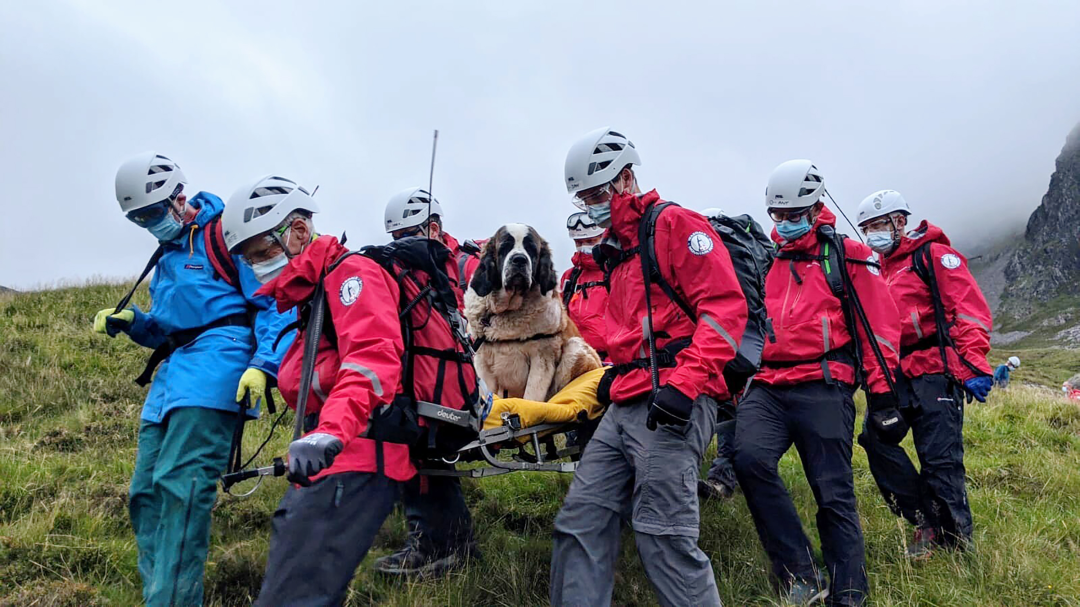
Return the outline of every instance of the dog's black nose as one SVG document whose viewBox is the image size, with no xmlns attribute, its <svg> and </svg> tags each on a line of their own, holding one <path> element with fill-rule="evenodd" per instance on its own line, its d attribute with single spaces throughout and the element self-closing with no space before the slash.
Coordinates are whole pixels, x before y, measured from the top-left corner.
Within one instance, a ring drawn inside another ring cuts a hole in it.
<svg viewBox="0 0 1080 607">
<path fill-rule="evenodd" d="M 528 257 L 525 255 L 520 253 L 516 253 L 510 257 L 509 261 L 512 266 L 523 266 L 527 265 L 528 261 Z"/>
</svg>

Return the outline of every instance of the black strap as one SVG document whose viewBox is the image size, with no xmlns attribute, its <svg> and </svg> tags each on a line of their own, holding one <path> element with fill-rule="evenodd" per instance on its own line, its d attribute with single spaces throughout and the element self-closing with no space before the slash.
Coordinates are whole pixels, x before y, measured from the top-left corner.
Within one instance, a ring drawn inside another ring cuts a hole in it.
<svg viewBox="0 0 1080 607">
<path fill-rule="evenodd" d="M 643 258 L 643 268 L 648 268 L 649 281 L 656 283 L 664 292 L 684 313 L 692 322 L 697 323 L 697 317 L 694 311 L 686 301 L 679 295 L 665 278 L 661 272 L 656 253 L 655 242 L 655 234 L 656 226 L 660 213 L 665 209 L 671 206 L 679 206 L 672 202 L 666 201 L 649 207 L 643 215 L 643 227 L 639 226 L 639 245 Z M 646 239 L 641 241 L 642 234 Z"/>
<path fill-rule="evenodd" d="M 950 372 L 947 354 L 947 347 L 952 347 L 961 363 L 977 376 L 986 375 L 983 371 L 965 358 L 957 347 L 951 335 L 950 329 L 935 272 L 931 249 L 931 241 L 919 246 L 913 254 L 913 260 L 914 270 L 929 286 L 935 317 L 937 343 L 943 366 L 944 374 L 958 384 L 963 385 L 955 375 Z"/>
<path fill-rule="evenodd" d="M 649 399 L 650 404 L 654 401 L 659 391 L 659 371 L 651 303 L 651 290 L 652 268 L 646 254 L 640 254 L 644 286 L 646 307 L 647 331 L 646 339 L 648 348 L 648 360 L 651 382 L 651 393 Z M 654 218 L 653 206 L 651 203 L 646 209 L 643 218 L 638 227 L 639 245 L 639 251 L 647 250 L 646 244 L 653 235 L 650 230 L 650 225 L 655 230 L 655 221 L 649 222 L 648 218 Z"/>
<path fill-rule="evenodd" d="M 571 272 L 567 282 L 563 289 L 562 297 L 564 306 L 568 306 L 575 291 L 577 281 L 580 277 L 583 271 L 581 267 L 575 266 Z"/>
<path fill-rule="evenodd" d="M 113 313 L 116 314 L 126 308 L 139 286 L 146 277 L 156 266 L 165 252 L 164 245 L 160 244 L 151 256 L 146 265 L 131 289 L 120 301 L 117 305 Z"/>
<path fill-rule="evenodd" d="M 855 362 L 853 352 L 848 348 L 844 347 L 831 350 L 815 358 L 790 361 L 763 361 L 761 366 L 773 369 L 786 369 L 811 364 L 820 364 L 823 362 L 841 362 L 855 367 Z"/>
<path fill-rule="evenodd" d="M 323 324 L 326 312 L 326 294 L 324 284 L 325 274 L 318 281 L 313 295 L 308 305 L 309 313 L 305 333 L 302 363 L 295 417 L 293 440 L 299 439 L 304 433 L 304 426 L 307 402 L 313 379 L 319 342 L 323 332 Z"/>
<path fill-rule="evenodd" d="M 247 327 L 251 325 L 250 317 L 246 312 L 227 316 L 200 327 L 175 332 L 166 337 L 166 341 L 152 352 L 142 373 L 135 379 L 135 383 L 144 387 L 151 382 L 155 369 L 176 350 L 185 346 L 197 339 L 200 335 L 212 329 L 229 326 L 242 326 Z"/>
<path fill-rule="evenodd" d="M 676 366 L 676 355 L 692 343 L 690 337 L 678 340 L 672 341 L 658 351 L 656 357 L 656 363 L 659 368 L 671 368 Z M 617 364 L 611 367 L 613 373 L 617 375 L 624 375 L 636 369 L 646 369 L 650 368 L 650 358 L 638 358 L 625 363 Z"/>
</svg>

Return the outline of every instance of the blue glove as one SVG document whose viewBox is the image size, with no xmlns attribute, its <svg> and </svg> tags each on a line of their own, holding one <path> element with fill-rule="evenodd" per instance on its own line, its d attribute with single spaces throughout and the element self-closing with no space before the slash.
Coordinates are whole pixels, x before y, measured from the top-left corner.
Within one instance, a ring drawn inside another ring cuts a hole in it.
<svg viewBox="0 0 1080 607">
<path fill-rule="evenodd" d="M 974 398 L 980 402 L 985 402 L 988 395 L 992 388 L 993 382 L 991 376 L 979 376 L 965 381 L 964 386 Z"/>
</svg>

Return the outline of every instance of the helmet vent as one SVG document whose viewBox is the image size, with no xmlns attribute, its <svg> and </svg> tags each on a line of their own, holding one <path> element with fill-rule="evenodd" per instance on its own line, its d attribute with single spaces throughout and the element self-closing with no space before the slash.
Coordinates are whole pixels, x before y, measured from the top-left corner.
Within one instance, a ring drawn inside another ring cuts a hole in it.
<svg viewBox="0 0 1080 607">
<path fill-rule="evenodd" d="M 265 186 L 254 189 L 248 199 L 254 199 L 266 196 L 277 195 L 284 195 L 289 193 L 294 189 L 283 186 L 273 186 L 265 187 Z"/>
<path fill-rule="evenodd" d="M 168 165 L 153 165 L 149 167 L 148 175 L 153 175 L 158 173 L 169 172 L 173 171 L 173 167 Z"/>
<path fill-rule="evenodd" d="M 157 189 L 161 188 L 166 182 L 166 179 L 161 181 L 153 182 L 147 182 L 146 187 L 146 193 L 148 194 Z"/>
<path fill-rule="evenodd" d="M 616 152 L 620 151 L 625 147 L 619 143 L 601 143 L 596 146 L 593 154 L 599 154 L 607 152 Z"/>
</svg>

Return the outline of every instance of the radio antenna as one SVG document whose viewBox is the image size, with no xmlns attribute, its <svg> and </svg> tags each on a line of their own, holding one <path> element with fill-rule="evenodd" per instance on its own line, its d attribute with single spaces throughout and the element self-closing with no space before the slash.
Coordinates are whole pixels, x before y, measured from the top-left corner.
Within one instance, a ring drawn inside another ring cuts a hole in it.
<svg viewBox="0 0 1080 607">
<path fill-rule="evenodd" d="M 833 204 L 835 208 L 839 211 L 844 218 L 851 227 L 860 241 L 865 244 L 861 231 L 852 223 L 838 202 L 834 199 L 829 191 L 825 188 L 825 193 Z"/>
</svg>

